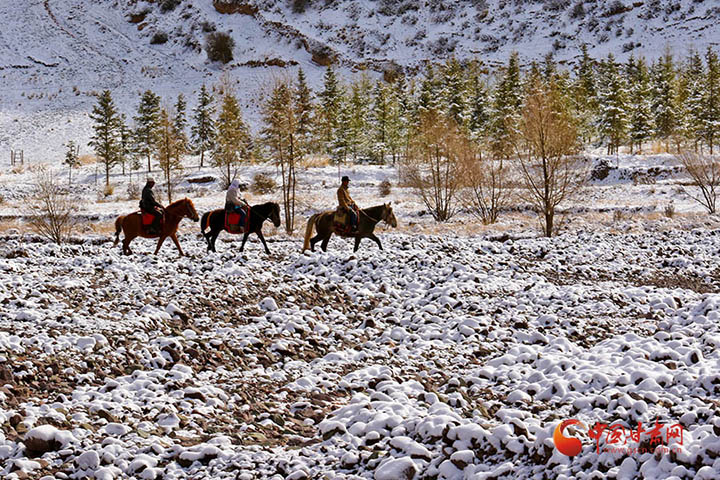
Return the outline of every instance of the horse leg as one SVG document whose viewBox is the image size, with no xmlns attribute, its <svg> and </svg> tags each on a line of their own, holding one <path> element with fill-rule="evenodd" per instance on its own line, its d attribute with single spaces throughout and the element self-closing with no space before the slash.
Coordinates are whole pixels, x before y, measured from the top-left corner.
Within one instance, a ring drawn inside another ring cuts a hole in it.
<svg viewBox="0 0 720 480">
<path fill-rule="evenodd" d="M 378 237 L 377 237 L 373 234 L 369 234 L 368 237 L 369 238 L 375 241 L 380 249 L 381 250 L 383 250 L 383 248 L 380 241 Z"/>
<path fill-rule="evenodd" d="M 158 240 L 158 243 L 155 251 L 154 253 L 156 256 L 161 247 L 164 241 L 167 237 L 163 235 L 161 235 Z"/>
<path fill-rule="evenodd" d="M 210 239 L 212 235 L 212 228 L 208 233 L 203 232 L 203 236 L 206 241 L 207 245 L 207 251 L 210 252 L 211 250 L 211 246 Z"/>
<path fill-rule="evenodd" d="M 361 237 L 357 236 L 359 237 L 355 237 L 354 249 L 353 252 L 357 252 L 358 251 L 361 240 Z"/>
<path fill-rule="evenodd" d="M 122 251 L 124 255 L 129 255 L 132 253 L 129 247 L 130 240 L 129 240 L 127 236 L 122 240 Z"/>
<path fill-rule="evenodd" d="M 312 238 L 311 237 L 310 244 L 311 250 L 312 252 L 316 251 L 314 249 L 316 243 L 321 240 L 321 234 L 318 233 L 317 235 Z"/>
<path fill-rule="evenodd" d="M 261 230 L 257 230 L 257 235 L 260 239 L 265 249 L 265 253 L 269 255 L 270 255 L 270 252 L 267 246 L 266 241 L 263 234 Z"/>
<path fill-rule="evenodd" d="M 321 247 L 323 251 L 323 252 L 327 252 L 327 247 L 332 234 L 333 233 L 330 233 L 322 240 Z"/>
<path fill-rule="evenodd" d="M 216 252 L 216 239 L 218 238 L 220 231 L 219 229 L 218 231 L 214 231 L 210 240 L 211 247 L 211 251 L 214 252 Z"/>
<path fill-rule="evenodd" d="M 247 232 L 243 234 L 242 243 L 241 242 L 240 252 L 243 252 L 245 244 L 249 236 L 250 232 Z"/>
<path fill-rule="evenodd" d="M 180 254 L 180 256 L 184 256 L 184 252 L 182 250 L 176 235 L 174 232 L 170 237 L 173 241 L 177 248 Z"/>
</svg>

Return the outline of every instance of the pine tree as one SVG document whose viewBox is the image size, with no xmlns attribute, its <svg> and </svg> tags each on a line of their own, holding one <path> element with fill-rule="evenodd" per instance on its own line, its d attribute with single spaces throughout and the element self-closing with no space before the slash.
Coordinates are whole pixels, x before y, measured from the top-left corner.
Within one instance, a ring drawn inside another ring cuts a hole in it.
<svg viewBox="0 0 720 480">
<path fill-rule="evenodd" d="M 294 90 L 294 101 L 295 115 L 297 119 L 297 134 L 300 146 L 302 144 L 302 155 L 309 153 L 315 150 L 315 146 L 312 137 L 314 129 L 314 110 L 312 90 L 309 88 L 304 72 L 300 68 Z"/>
<path fill-rule="evenodd" d="M 421 83 L 417 103 L 417 117 L 434 112 L 439 111 L 441 106 L 440 89 L 440 82 L 436 75 L 435 69 L 432 64 L 428 64 L 425 73 L 425 75 Z"/>
<path fill-rule="evenodd" d="M 468 117 L 467 128 L 470 138 L 476 143 L 480 143 L 485 136 L 488 126 L 490 118 L 489 113 L 490 108 L 489 101 L 489 96 L 487 86 L 481 77 L 480 64 L 477 60 L 469 65 L 469 77 L 467 86 L 468 108 Z"/>
<path fill-rule="evenodd" d="M 322 146 L 325 153 L 332 155 L 336 145 L 338 134 L 338 129 L 341 125 L 339 118 L 341 114 L 343 99 L 343 86 L 339 83 L 331 64 L 325 72 L 323 83 L 323 89 L 319 95 L 319 100 L 317 122 L 317 135 L 319 142 Z"/>
<path fill-rule="evenodd" d="M 706 65 L 705 86 L 702 98 L 701 129 L 701 134 L 704 141 L 709 147 L 711 156 L 714 152 L 714 147 L 716 142 L 716 138 L 720 135 L 720 63 L 718 59 L 718 55 L 709 47 L 706 53 Z"/>
<path fill-rule="evenodd" d="M 63 162 L 63 164 L 68 166 L 69 170 L 69 185 L 71 184 L 72 178 L 72 169 L 76 168 L 80 165 L 79 160 L 79 146 L 74 141 L 70 140 L 66 145 L 67 149 Z"/>
<path fill-rule="evenodd" d="M 178 95 L 174 108 L 174 121 L 173 125 L 176 137 L 178 138 L 180 148 L 178 149 L 179 155 L 183 155 L 187 153 L 188 149 L 188 138 L 186 132 L 187 123 L 186 112 L 187 105 L 183 94 L 182 93 Z M 177 161 L 180 160 L 178 155 Z"/>
<path fill-rule="evenodd" d="M 598 121 L 600 133 L 608 146 L 608 154 L 617 154 L 620 146 L 625 138 L 628 126 L 627 105 L 628 94 L 625 79 L 620 73 L 612 53 L 602 65 L 602 81 L 598 96 L 600 108 Z"/>
<path fill-rule="evenodd" d="M 651 139 L 653 134 L 652 113 L 651 109 L 652 89 L 648 68 L 643 58 L 637 59 L 637 61 L 632 55 L 626 66 L 626 74 L 630 83 L 629 94 L 629 133 L 631 153 L 635 150 L 640 151 L 643 143 Z"/>
<path fill-rule="evenodd" d="M 676 107 L 676 83 L 674 62 L 671 54 L 667 52 L 652 66 L 653 97 L 652 104 L 652 110 L 654 117 L 655 133 L 657 138 L 665 141 L 667 146 L 671 137 L 677 128 Z"/>
<path fill-rule="evenodd" d="M 119 162 L 121 163 L 123 176 L 126 174 L 126 166 L 133 156 L 133 133 L 128 126 L 126 116 L 122 113 L 120 116 L 120 155 Z"/>
<path fill-rule="evenodd" d="M 595 126 L 598 109 L 595 67 L 595 62 L 589 55 L 587 45 L 583 43 L 582 48 L 582 56 L 577 68 L 575 80 L 572 86 L 572 91 L 573 107 L 575 116 L 578 120 L 578 124 L 583 143 L 587 144 L 592 141 L 596 134 Z"/>
<path fill-rule="evenodd" d="M 398 96 L 398 90 L 388 85 L 387 108 L 387 116 L 385 136 L 386 140 L 385 143 L 390 152 L 394 166 L 405 143 L 405 133 L 407 129 L 407 124 L 404 118 L 403 109 L 401 104 L 401 100 Z"/>
<path fill-rule="evenodd" d="M 418 124 L 418 103 L 415 94 L 415 80 L 413 79 L 408 83 L 403 75 L 396 81 L 394 90 L 398 103 L 398 118 L 400 130 L 399 134 L 401 137 L 401 150 L 406 154 L 414 128 L 413 127 Z M 393 161 L 395 164 L 395 157 Z"/>
<path fill-rule="evenodd" d="M 173 194 L 174 188 L 178 181 L 178 174 L 183 168 L 180 158 L 184 151 L 184 139 L 177 127 L 177 118 L 172 118 L 170 113 L 165 108 L 161 108 L 159 117 L 158 138 L 156 144 L 156 155 L 165 183 L 169 203 L 173 202 Z"/>
<path fill-rule="evenodd" d="M 354 160 L 358 160 L 358 157 L 365 156 L 369 149 L 368 126 L 368 108 L 370 101 L 368 95 L 370 88 L 370 79 L 365 75 L 361 75 L 360 78 L 352 83 L 348 100 L 348 104 L 349 116 L 347 144 L 348 150 Z"/>
<path fill-rule="evenodd" d="M 204 83 L 200 90 L 197 107 L 192 111 L 194 112 L 193 119 L 194 123 L 191 129 L 192 139 L 197 149 L 200 153 L 200 168 L 204 167 L 204 155 L 206 151 L 213 149 L 213 141 L 215 137 L 214 109 L 212 105 L 212 97 L 208 92 Z"/>
<path fill-rule="evenodd" d="M 455 57 L 451 57 L 445 64 L 441 73 L 441 83 L 439 90 L 440 100 L 444 114 L 450 118 L 462 129 L 467 126 L 467 107 L 466 88 L 464 74 L 464 68 Z"/>
<path fill-rule="evenodd" d="M 120 120 L 113 100 L 109 90 L 105 90 L 98 97 L 98 102 L 92 111 L 90 117 L 94 122 L 94 134 L 91 138 L 90 145 L 94 147 L 96 154 L 104 165 L 105 169 L 106 186 L 109 185 L 109 175 L 112 168 L 118 163 L 120 154 Z"/>
<path fill-rule="evenodd" d="M 687 138 L 693 141 L 695 153 L 697 152 L 702 141 L 702 113 L 703 97 L 705 85 L 705 72 L 702 58 L 697 51 L 693 51 L 687 60 L 683 75 L 687 91 L 687 95 L 685 121 L 683 126 L 683 130 Z"/>
<path fill-rule="evenodd" d="M 348 97 L 343 94 L 339 99 L 339 109 L 336 118 L 335 136 L 331 141 L 329 149 L 331 153 L 331 157 L 338 166 L 342 163 L 344 163 L 350 154 L 351 138 L 351 134 L 350 123 L 352 115 L 351 105 Z"/>
<path fill-rule="evenodd" d="M 137 115 L 133 117 L 136 127 L 134 132 L 136 151 L 139 155 L 146 157 L 148 172 L 151 172 L 151 158 L 152 154 L 155 150 L 155 144 L 157 140 L 157 132 L 159 123 L 160 103 L 160 97 L 155 94 L 152 91 L 148 90 L 141 95 L 141 99 L 138 108 Z"/>
<path fill-rule="evenodd" d="M 502 77 L 493 94 L 492 105 L 490 116 L 489 132 L 491 137 L 490 147 L 494 154 L 501 158 L 507 158 L 511 153 L 516 132 L 522 103 L 522 93 L 519 58 L 517 52 L 512 52 L 507 65 L 502 72 Z"/>
<path fill-rule="evenodd" d="M 237 166 L 250 152 L 250 135 L 249 130 L 242 117 L 241 109 L 235 96 L 230 91 L 226 90 L 223 98 L 220 112 L 215 123 L 217 127 L 212 157 L 214 166 L 219 169 L 224 183 L 223 188 L 227 188 L 235 176 Z"/>
<path fill-rule="evenodd" d="M 390 109 L 391 108 L 390 101 L 391 89 L 387 87 L 383 81 L 379 80 L 375 84 L 373 91 L 372 107 L 370 111 L 370 116 L 369 120 L 372 130 L 372 142 L 371 151 L 374 158 L 379 162 L 384 163 L 385 152 L 388 148 L 388 137 Z"/>
</svg>

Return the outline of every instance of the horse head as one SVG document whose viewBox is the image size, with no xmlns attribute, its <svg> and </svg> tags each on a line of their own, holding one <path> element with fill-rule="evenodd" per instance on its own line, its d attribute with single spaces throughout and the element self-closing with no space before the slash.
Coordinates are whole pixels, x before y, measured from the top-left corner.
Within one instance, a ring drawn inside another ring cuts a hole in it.
<svg viewBox="0 0 720 480">
<path fill-rule="evenodd" d="M 190 199 L 186 197 L 184 200 L 186 208 L 186 211 L 185 216 L 186 216 L 194 221 L 199 221 L 199 216 L 195 208 L 193 203 Z"/>
<path fill-rule="evenodd" d="M 281 223 L 280 214 L 280 209 L 279 204 L 273 202 L 271 211 L 270 216 L 271 221 L 272 220 L 273 224 L 276 228 L 280 227 Z"/>
<path fill-rule="evenodd" d="M 392 208 L 391 203 L 384 204 L 383 217 L 382 219 L 393 228 L 397 228 L 397 221 Z"/>
</svg>

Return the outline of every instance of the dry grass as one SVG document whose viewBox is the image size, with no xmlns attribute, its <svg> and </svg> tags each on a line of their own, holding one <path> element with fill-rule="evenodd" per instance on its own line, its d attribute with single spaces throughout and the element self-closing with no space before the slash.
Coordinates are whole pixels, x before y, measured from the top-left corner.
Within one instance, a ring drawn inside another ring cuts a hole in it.
<svg viewBox="0 0 720 480">
<path fill-rule="evenodd" d="M 325 155 L 318 155 L 314 156 L 308 156 L 303 159 L 299 164 L 299 168 L 317 168 L 326 167 L 330 165 L 330 158 Z"/>
<path fill-rule="evenodd" d="M 78 162 L 82 165 L 86 165 L 93 164 L 97 163 L 97 156 L 90 154 L 83 154 L 78 157 Z"/>
</svg>

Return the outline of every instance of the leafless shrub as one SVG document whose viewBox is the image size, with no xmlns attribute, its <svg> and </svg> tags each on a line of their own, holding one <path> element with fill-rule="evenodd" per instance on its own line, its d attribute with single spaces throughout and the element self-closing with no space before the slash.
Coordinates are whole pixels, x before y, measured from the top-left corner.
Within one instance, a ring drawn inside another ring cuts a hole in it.
<svg viewBox="0 0 720 480">
<path fill-rule="evenodd" d="M 132 181 L 128 183 L 126 192 L 129 200 L 139 199 L 140 197 L 140 189 L 138 184 Z"/>
<path fill-rule="evenodd" d="M 57 244 L 61 244 L 67 241 L 73 229 L 78 223 L 73 214 L 77 209 L 77 199 L 70 198 L 67 192 L 62 188 L 59 178 L 50 170 L 43 168 L 35 173 L 35 188 L 26 207 L 28 219 L 31 229 L 39 235 Z"/>
<path fill-rule="evenodd" d="M 235 45 L 235 41 L 228 33 L 222 32 L 214 32 L 207 35 L 205 48 L 207 53 L 208 58 L 212 61 L 219 61 L 223 63 L 227 63 L 233 60 L 233 50 Z"/>
<path fill-rule="evenodd" d="M 250 188 L 251 192 L 255 194 L 265 194 L 270 193 L 277 188 L 277 184 L 275 180 L 269 175 L 262 173 L 257 173 L 253 178 Z"/>
<path fill-rule="evenodd" d="M 408 153 L 403 160 L 400 169 L 401 180 L 420 198 L 437 221 L 446 221 L 456 213 L 456 204 L 457 196 L 462 184 L 462 166 L 468 156 L 473 154 L 470 142 L 460 132 L 457 126 L 452 121 L 435 110 L 422 114 L 417 133 L 410 143 Z"/>
<path fill-rule="evenodd" d="M 549 237 L 556 232 L 555 215 L 556 209 L 562 202 L 570 200 L 578 196 L 589 176 L 588 168 L 582 158 L 576 155 L 579 149 L 578 134 L 575 124 L 559 96 L 559 91 L 551 85 L 547 85 L 541 80 L 536 80 L 530 87 L 521 118 L 519 141 L 516 145 L 520 169 L 524 185 L 521 196 L 534 207 L 543 220 L 542 224 L 543 234 Z"/>
<path fill-rule="evenodd" d="M 668 218 L 673 218 L 676 212 L 675 211 L 675 207 L 673 202 L 669 202 L 665 207 L 663 211 L 663 214 Z"/>
<path fill-rule="evenodd" d="M 720 188 L 720 159 L 716 156 L 711 156 L 688 152 L 684 152 L 677 156 L 699 190 L 699 193 L 685 188 L 685 193 L 703 206 L 711 214 L 715 214 L 717 198 Z"/>
<path fill-rule="evenodd" d="M 501 210 L 509 204 L 513 191 L 511 177 L 511 170 L 507 162 L 488 157 L 484 158 L 468 156 L 463 167 L 463 177 L 466 183 L 466 187 L 461 195 L 461 199 L 470 212 L 486 225 L 495 223 Z"/>
</svg>

